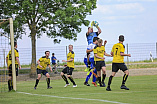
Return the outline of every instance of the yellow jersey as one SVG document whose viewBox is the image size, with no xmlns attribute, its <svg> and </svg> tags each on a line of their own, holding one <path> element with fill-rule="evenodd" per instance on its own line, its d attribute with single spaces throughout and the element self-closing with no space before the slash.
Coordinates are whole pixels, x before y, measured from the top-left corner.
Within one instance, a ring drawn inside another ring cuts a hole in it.
<svg viewBox="0 0 157 104">
<path fill-rule="evenodd" d="M 75 55 L 73 51 L 72 51 L 68 53 L 67 56 L 67 60 L 73 59 L 73 61 L 67 62 L 67 66 L 73 68 L 74 68 L 74 57 Z"/>
<path fill-rule="evenodd" d="M 11 50 L 10 50 L 6 58 L 8 58 L 8 68 L 12 63 L 12 57 Z M 19 59 L 19 54 L 17 49 L 14 48 L 15 58 L 15 64 L 18 65 L 18 63 L 16 59 L 17 56 Z"/>
<path fill-rule="evenodd" d="M 38 64 L 37 68 L 42 70 L 46 70 L 46 68 L 49 64 L 50 66 L 50 58 L 46 58 L 46 56 L 44 56 L 39 59 L 40 63 L 40 65 L 43 67 L 41 68 Z"/>
<path fill-rule="evenodd" d="M 100 46 L 95 46 L 93 50 L 94 53 L 95 55 L 96 54 L 100 57 L 104 57 L 105 47 L 104 46 L 98 47 Z M 94 54 L 94 56 L 94 61 L 105 61 L 102 59 L 96 58 Z"/>
<path fill-rule="evenodd" d="M 125 46 L 121 43 L 116 43 L 118 44 L 114 44 L 112 48 L 111 52 L 113 52 L 113 61 L 111 62 L 116 63 L 124 63 L 124 56 L 121 56 L 120 53 L 124 53 L 125 49 Z"/>
</svg>

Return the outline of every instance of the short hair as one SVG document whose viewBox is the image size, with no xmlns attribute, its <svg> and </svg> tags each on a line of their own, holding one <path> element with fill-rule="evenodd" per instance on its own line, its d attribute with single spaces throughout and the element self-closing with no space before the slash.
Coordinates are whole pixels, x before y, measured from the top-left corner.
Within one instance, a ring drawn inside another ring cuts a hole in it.
<svg viewBox="0 0 157 104">
<path fill-rule="evenodd" d="M 102 43 L 103 40 L 102 39 L 98 39 L 98 43 Z"/>
<path fill-rule="evenodd" d="M 46 51 L 45 50 L 45 54 L 48 52 L 50 53 L 50 51 Z"/>
<path fill-rule="evenodd" d="M 123 41 L 122 42 L 124 41 L 124 36 L 122 35 L 119 36 L 119 41 Z"/>
<path fill-rule="evenodd" d="M 93 43 L 94 42 L 99 39 L 98 37 L 94 37 L 93 39 Z"/>
<path fill-rule="evenodd" d="M 51 54 L 54 55 L 54 53 Z"/>
<path fill-rule="evenodd" d="M 69 46 L 73 46 L 72 47 L 74 46 L 70 44 Z"/>
<path fill-rule="evenodd" d="M 17 42 L 14 42 L 14 48 L 17 44 Z"/>
</svg>

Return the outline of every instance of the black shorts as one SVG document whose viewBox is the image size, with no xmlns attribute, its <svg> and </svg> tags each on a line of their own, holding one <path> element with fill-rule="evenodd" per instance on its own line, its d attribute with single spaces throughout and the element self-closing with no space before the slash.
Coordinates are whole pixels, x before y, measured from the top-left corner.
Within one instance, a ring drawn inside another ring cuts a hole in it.
<svg viewBox="0 0 157 104">
<path fill-rule="evenodd" d="M 67 67 L 62 70 L 63 73 L 68 75 L 72 75 L 72 73 L 74 69 L 75 68 L 71 68 Z"/>
<path fill-rule="evenodd" d="M 48 73 L 46 70 L 42 70 L 37 68 L 37 74 L 41 74 L 41 73 L 46 76 L 47 72 Z"/>
<path fill-rule="evenodd" d="M 96 61 L 96 70 L 99 71 L 103 68 L 101 67 L 106 67 L 105 62 L 106 61 Z"/>
<path fill-rule="evenodd" d="M 11 76 L 12 76 L 12 63 L 9 67 L 8 75 Z M 19 65 L 15 64 L 16 76 L 18 76 L 18 66 Z"/>
<path fill-rule="evenodd" d="M 119 69 L 123 71 L 123 72 L 127 70 L 128 70 L 126 65 L 124 64 L 126 63 L 112 63 L 112 72 L 118 72 Z"/>
<path fill-rule="evenodd" d="M 56 65 L 56 63 L 52 63 L 52 65 Z"/>
</svg>

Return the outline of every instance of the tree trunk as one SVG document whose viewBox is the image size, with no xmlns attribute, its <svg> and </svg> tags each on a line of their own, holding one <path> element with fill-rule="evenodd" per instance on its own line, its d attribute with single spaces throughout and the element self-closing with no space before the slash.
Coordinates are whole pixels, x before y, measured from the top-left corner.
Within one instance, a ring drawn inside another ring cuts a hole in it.
<svg viewBox="0 0 157 104">
<path fill-rule="evenodd" d="M 33 28 L 31 30 L 31 35 L 32 49 L 32 55 L 31 68 L 30 76 L 31 78 L 35 78 L 36 76 L 36 30 L 37 29 Z M 36 26 L 31 26 L 34 27 Z"/>
</svg>

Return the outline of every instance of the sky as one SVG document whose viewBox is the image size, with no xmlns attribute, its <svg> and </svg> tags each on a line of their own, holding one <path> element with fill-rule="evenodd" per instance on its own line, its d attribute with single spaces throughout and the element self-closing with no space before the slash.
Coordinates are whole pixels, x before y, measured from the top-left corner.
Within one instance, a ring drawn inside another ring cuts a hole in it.
<svg viewBox="0 0 157 104">
<path fill-rule="evenodd" d="M 123 43 L 156 43 L 157 41 L 157 0 L 98 0 L 97 3 L 97 7 L 96 9 L 92 11 L 92 15 L 89 15 L 85 18 L 90 21 L 97 21 L 102 32 L 99 36 L 101 38 L 108 41 L 108 44 L 114 44 L 118 42 L 118 36 L 122 33 L 125 37 L 125 42 Z M 85 35 L 88 29 L 87 28 L 89 27 L 81 26 L 82 31 L 77 36 L 77 41 L 69 40 L 58 37 L 58 39 L 62 39 L 60 44 L 55 44 L 53 43 L 53 39 L 49 38 L 45 35 L 44 35 L 36 41 L 37 47 L 42 47 L 63 46 L 69 46 L 67 45 L 72 44 L 75 46 L 83 45 L 87 45 L 87 41 Z M 30 32 L 30 30 L 26 30 L 28 35 L 23 35 L 23 36 L 22 40 L 18 39 L 18 47 L 21 48 L 31 48 L 31 40 L 28 36 Z M 94 26 L 94 31 L 96 32 L 97 30 Z"/>
</svg>

